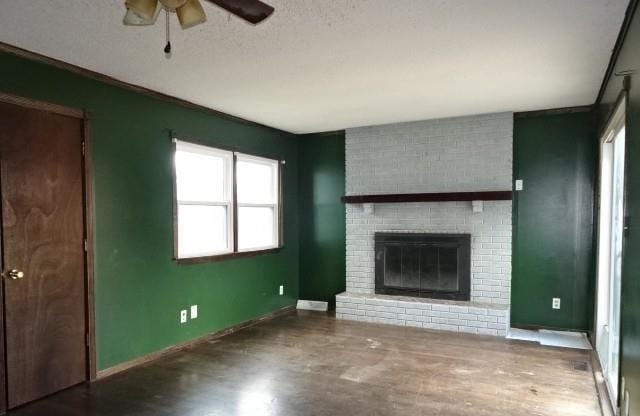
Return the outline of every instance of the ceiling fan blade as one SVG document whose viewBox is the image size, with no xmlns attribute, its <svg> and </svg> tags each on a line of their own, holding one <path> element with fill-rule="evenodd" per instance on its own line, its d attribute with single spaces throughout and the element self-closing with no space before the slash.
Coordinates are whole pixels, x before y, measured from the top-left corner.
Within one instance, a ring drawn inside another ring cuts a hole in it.
<svg viewBox="0 0 640 416">
<path fill-rule="evenodd" d="M 229 12 L 253 24 L 259 23 L 271 15 L 274 11 L 273 7 L 258 0 L 208 0 L 211 2 L 223 8 Z"/>
</svg>

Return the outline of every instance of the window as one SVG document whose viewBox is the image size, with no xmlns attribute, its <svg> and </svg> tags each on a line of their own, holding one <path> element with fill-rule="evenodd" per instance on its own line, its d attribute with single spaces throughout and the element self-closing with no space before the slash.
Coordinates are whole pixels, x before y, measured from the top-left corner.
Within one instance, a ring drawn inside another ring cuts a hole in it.
<svg viewBox="0 0 640 416">
<path fill-rule="evenodd" d="M 241 154 L 236 154 L 237 201 L 238 223 L 238 251 L 263 249 L 278 246 L 278 192 L 279 185 L 278 176 L 278 162 L 273 160 L 259 158 Z"/>
<path fill-rule="evenodd" d="M 233 252 L 232 230 L 233 226 L 232 198 L 233 190 L 232 173 L 233 157 L 232 153 L 179 141 L 176 145 L 175 154 L 175 177 L 177 220 L 177 258 L 203 257 Z"/>
<path fill-rule="evenodd" d="M 232 255 L 278 248 L 280 244 L 280 170 L 278 161 L 175 140 L 175 183 L 174 254 L 177 259 L 190 259 Z"/>
</svg>

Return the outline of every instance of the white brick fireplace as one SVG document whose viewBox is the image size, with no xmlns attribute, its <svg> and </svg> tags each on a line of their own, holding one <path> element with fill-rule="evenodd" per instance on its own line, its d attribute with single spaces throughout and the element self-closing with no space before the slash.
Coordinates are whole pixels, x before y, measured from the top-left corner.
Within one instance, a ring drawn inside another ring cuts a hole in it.
<svg viewBox="0 0 640 416">
<path fill-rule="evenodd" d="M 511 201 L 483 201 L 480 212 L 474 212 L 471 202 L 385 203 L 369 205 L 347 203 L 346 226 L 346 292 L 337 296 L 336 313 L 338 318 L 360 320 L 473 333 L 505 336 L 508 329 L 511 273 Z M 346 133 L 345 155 L 346 161 L 346 195 L 498 191 L 511 190 L 512 179 L 513 113 L 493 114 L 349 129 Z M 471 234 L 471 301 L 451 301 L 375 294 L 375 271 L 374 236 L 376 232 Z"/>
</svg>

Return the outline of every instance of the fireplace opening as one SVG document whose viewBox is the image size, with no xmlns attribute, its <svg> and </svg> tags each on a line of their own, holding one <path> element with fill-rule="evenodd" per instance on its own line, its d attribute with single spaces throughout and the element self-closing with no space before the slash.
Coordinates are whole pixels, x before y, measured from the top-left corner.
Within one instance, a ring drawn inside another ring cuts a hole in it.
<svg viewBox="0 0 640 416">
<path fill-rule="evenodd" d="M 375 233 L 375 292 L 379 294 L 398 295 L 466 301 L 470 300 L 470 241 L 472 237 L 468 234 Z"/>
</svg>

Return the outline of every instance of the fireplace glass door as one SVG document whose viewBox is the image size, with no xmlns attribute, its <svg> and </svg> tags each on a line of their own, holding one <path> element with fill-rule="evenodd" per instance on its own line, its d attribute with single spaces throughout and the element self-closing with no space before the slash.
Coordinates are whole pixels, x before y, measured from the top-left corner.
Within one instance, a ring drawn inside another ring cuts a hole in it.
<svg viewBox="0 0 640 416">
<path fill-rule="evenodd" d="M 469 261 L 470 249 L 470 236 L 466 234 L 459 235 L 453 234 L 416 234 L 378 233 L 376 237 L 376 293 L 387 294 L 462 300 L 469 300 L 469 289 L 470 267 Z"/>
</svg>

